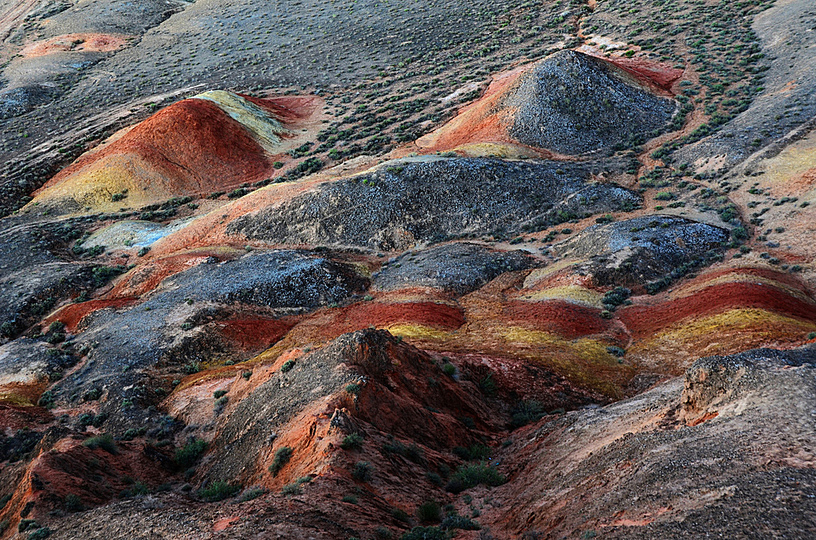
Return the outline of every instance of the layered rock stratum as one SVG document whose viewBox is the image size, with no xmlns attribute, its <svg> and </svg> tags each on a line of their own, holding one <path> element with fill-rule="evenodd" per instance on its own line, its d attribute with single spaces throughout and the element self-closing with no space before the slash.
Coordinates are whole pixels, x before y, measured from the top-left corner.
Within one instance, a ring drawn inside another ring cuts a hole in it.
<svg viewBox="0 0 816 540">
<path fill-rule="evenodd" d="M 317 539 L 816 538 L 814 429 L 816 156 L 814 59 L 816 11 L 808 0 L 701 1 L 593 0 L 470 2 L 331 2 L 10 0 L 0 8 L 0 421 L 0 538 L 91 538 L 313 538 Z"/>
</svg>

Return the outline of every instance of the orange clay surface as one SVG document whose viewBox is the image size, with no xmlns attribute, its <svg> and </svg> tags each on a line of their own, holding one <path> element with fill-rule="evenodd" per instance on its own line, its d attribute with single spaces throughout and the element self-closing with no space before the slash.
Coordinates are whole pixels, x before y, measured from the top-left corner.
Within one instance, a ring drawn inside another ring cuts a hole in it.
<svg viewBox="0 0 816 540">
<path fill-rule="evenodd" d="M 75 33 L 54 37 L 47 40 L 39 41 L 28 44 L 19 54 L 26 58 L 44 56 L 50 54 L 61 52 L 112 52 L 122 47 L 132 36 L 111 34 L 85 33 Z"/>
</svg>

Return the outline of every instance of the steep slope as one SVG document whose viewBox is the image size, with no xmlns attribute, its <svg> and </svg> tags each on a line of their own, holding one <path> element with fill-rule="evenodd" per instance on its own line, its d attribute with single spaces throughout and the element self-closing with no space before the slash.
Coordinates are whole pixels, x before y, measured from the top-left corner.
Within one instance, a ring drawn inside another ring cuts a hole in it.
<svg viewBox="0 0 816 540">
<path fill-rule="evenodd" d="M 236 94 L 218 91 L 203 94 L 168 107 L 98 150 L 86 155 L 54 177 L 37 195 L 32 203 L 66 212 L 115 210 L 123 206 L 135 208 L 181 196 L 205 196 L 215 191 L 227 191 L 274 174 L 272 156 L 283 153 L 282 142 L 290 134 L 280 121 L 310 115 L 316 104 L 299 111 L 289 111 L 272 101 L 259 100 L 255 102 Z"/>
</svg>

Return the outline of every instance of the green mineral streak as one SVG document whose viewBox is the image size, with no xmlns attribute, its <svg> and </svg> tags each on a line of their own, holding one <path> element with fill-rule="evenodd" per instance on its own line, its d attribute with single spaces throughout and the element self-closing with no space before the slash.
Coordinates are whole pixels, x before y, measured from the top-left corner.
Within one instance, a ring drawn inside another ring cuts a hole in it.
<svg viewBox="0 0 816 540">
<path fill-rule="evenodd" d="M 208 100 L 214 103 L 232 118 L 242 124 L 246 129 L 250 131 L 267 151 L 272 152 L 281 143 L 282 137 L 287 131 L 279 121 L 273 118 L 260 107 L 240 96 L 223 90 L 213 90 L 194 96 L 194 99 Z"/>
</svg>

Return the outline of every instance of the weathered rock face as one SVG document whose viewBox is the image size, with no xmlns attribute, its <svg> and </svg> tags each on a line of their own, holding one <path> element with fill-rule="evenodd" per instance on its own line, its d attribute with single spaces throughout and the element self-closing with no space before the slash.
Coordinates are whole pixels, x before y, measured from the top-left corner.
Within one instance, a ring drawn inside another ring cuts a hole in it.
<svg viewBox="0 0 816 540">
<path fill-rule="evenodd" d="M 4 219 L 3 226 L 0 232 L 0 341 L 18 335 L 49 312 L 58 301 L 93 288 L 92 270 L 95 265 L 87 262 L 73 260 L 64 253 L 65 244 L 80 233 L 69 222 L 59 223 L 38 222 L 17 216 Z"/>
<path fill-rule="evenodd" d="M 655 135 L 667 126 L 677 108 L 673 100 L 656 96 L 637 86 L 633 79 L 620 69 L 599 59 L 574 51 L 561 51 L 544 59 L 520 81 L 517 88 L 505 98 L 505 106 L 517 109 L 513 116 L 510 134 L 524 144 L 551 149 L 564 154 L 579 154 L 639 143 Z"/>
<path fill-rule="evenodd" d="M 718 414 L 720 410 L 743 399 L 748 394 L 778 390 L 780 376 L 779 371 L 794 368 L 812 370 L 816 362 L 816 347 L 812 346 L 788 351 L 768 349 L 757 349 L 731 356 L 712 356 L 697 360 L 686 373 L 685 384 L 681 399 L 682 407 L 680 416 L 686 423 L 693 425 Z"/>
<path fill-rule="evenodd" d="M 691 269 L 710 259 L 716 259 L 730 235 L 725 229 L 679 217 L 654 215 L 607 224 L 591 226 L 581 233 L 557 246 L 558 253 L 566 257 L 591 259 L 588 269 L 598 285 L 646 286 L 650 290 L 656 291 Z"/>
<path fill-rule="evenodd" d="M 55 385 L 54 394 L 58 403 L 77 403 L 90 392 L 104 397 L 100 405 L 115 420 L 107 428 L 122 431 L 144 421 L 148 404 L 157 402 L 161 395 L 155 392 L 169 380 L 198 369 L 198 365 L 233 350 L 230 343 L 219 329 L 246 310 L 255 314 L 259 338 L 254 348 L 268 346 L 288 327 L 285 323 L 275 324 L 275 316 L 307 311 L 322 305 L 341 301 L 366 287 L 368 282 L 347 265 L 293 251 L 273 251 L 262 253 L 251 253 L 234 261 L 222 263 L 203 263 L 168 279 L 149 299 L 124 311 L 102 310 L 93 314 L 84 323 L 84 331 L 76 343 L 88 351 L 85 362 L 69 376 Z M 149 387 L 146 371 L 158 366 L 166 371 Z M 135 406 L 122 406 L 123 400 Z"/>
<path fill-rule="evenodd" d="M 469 243 L 454 243 L 435 247 L 402 256 L 394 261 L 381 271 L 373 280 L 373 285 L 376 289 L 386 291 L 418 286 L 438 289 L 462 295 L 477 289 L 500 274 L 509 271 L 517 271 L 541 264 L 522 251 L 506 252 L 498 252 L 481 245 Z"/>
<path fill-rule="evenodd" d="M 323 184 L 286 202 L 237 219 L 228 228 L 228 232 L 242 234 L 249 238 L 279 244 L 317 244 L 357 246 L 383 250 L 404 250 L 417 243 L 485 235 L 513 235 L 525 230 L 533 230 L 579 216 L 634 207 L 640 203 L 640 196 L 616 185 L 588 183 L 594 168 L 591 164 L 543 162 L 509 162 L 492 159 L 433 159 L 394 162 L 371 173 Z"/>
<path fill-rule="evenodd" d="M 679 378 L 631 399 L 599 409 L 576 412 L 520 433 L 500 456 L 513 473 L 514 482 L 491 493 L 496 505 L 483 520 L 500 538 L 535 532 L 555 537 L 599 534 L 613 538 L 683 538 L 690 534 L 734 534 L 748 537 L 760 530 L 761 535 L 805 539 L 816 531 L 810 516 L 816 516 L 814 455 L 809 443 L 816 435 L 816 427 L 808 404 L 816 391 L 815 353 L 812 347 L 788 352 L 757 350 L 731 357 L 713 357 L 700 360 L 686 373 L 685 384 Z"/>
</svg>

